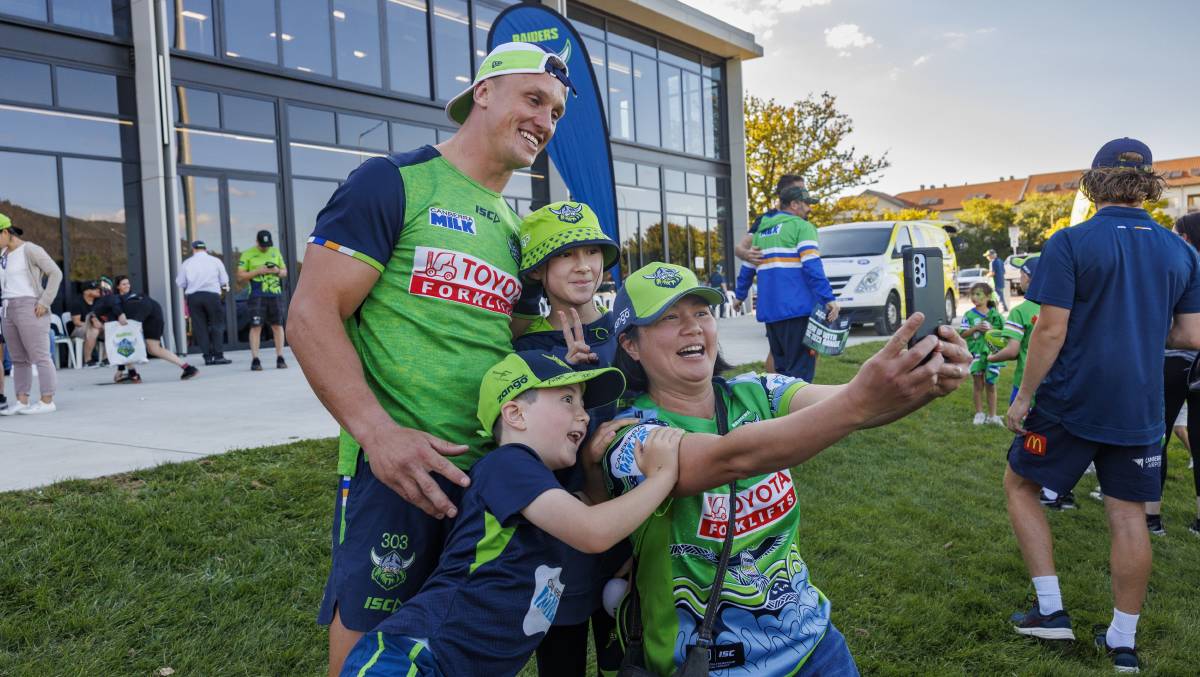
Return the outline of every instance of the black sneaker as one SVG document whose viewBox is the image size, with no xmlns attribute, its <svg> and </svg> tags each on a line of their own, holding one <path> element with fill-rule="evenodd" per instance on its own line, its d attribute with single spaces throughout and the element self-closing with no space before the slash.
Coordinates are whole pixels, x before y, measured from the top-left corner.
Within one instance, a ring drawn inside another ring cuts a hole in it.
<svg viewBox="0 0 1200 677">
<path fill-rule="evenodd" d="M 1107 626 L 1098 625 L 1094 627 L 1097 631 L 1094 640 L 1097 649 L 1106 653 L 1108 657 L 1112 659 L 1116 673 L 1140 673 L 1140 665 L 1135 648 L 1126 647 L 1109 647 L 1106 640 Z"/>
<path fill-rule="evenodd" d="M 251 367 L 251 371 L 262 371 L 262 365 L 260 359 L 256 357 L 252 359 Z"/>
<path fill-rule="evenodd" d="M 277 356 L 276 365 L 276 369 L 285 369 L 289 367 L 286 362 L 282 356 Z"/>
<path fill-rule="evenodd" d="M 211 359 L 211 365 L 215 366 L 232 364 L 232 360 L 226 358 L 222 356 L 216 357 Z"/>
<path fill-rule="evenodd" d="M 1072 629 L 1070 617 L 1065 610 L 1060 610 L 1047 615 L 1041 614 L 1039 606 L 1035 597 L 1031 608 L 1027 613 L 1016 612 L 1009 618 L 1018 634 L 1035 637 L 1047 640 L 1074 640 L 1075 636 Z"/>
<path fill-rule="evenodd" d="M 1074 493 L 1070 491 L 1059 497 L 1062 507 L 1062 509 L 1072 510 L 1077 508 Z"/>
<path fill-rule="evenodd" d="M 1039 494 L 1039 500 L 1043 506 L 1048 509 L 1061 511 L 1067 509 L 1076 509 L 1076 505 L 1074 501 L 1074 497 L 1070 493 L 1061 495 L 1052 500 L 1048 498 L 1043 489 Z"/>
<path fill-rule="evenodd" d="M 1165 536 L 1166 532 L 1162 522 L 1161 515 L 1146 515 L 1147 528 L 1151 534 L 1157 536 Z"/>
<path fill-rule="evenodd" d="M 185 364 L 183 368 L 181 376 L 181 380 L 188 380 L 196 376 L 199 370 L 194 366 L 187 364 Z"/>
</svg>

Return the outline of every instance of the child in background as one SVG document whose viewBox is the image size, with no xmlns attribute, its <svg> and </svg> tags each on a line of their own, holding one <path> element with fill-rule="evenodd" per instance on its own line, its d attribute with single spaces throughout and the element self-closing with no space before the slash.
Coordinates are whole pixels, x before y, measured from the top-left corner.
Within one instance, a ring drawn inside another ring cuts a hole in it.
<svg viewBox="0 0 1200 677">
<path fill-rule="evenodd" d="M 355 645 L 342 668 L 342 676 L 389 675 L 400 677 L 506 677 L 518 674 L 549 630 L 568 587 L 569 550 L 602 553 L 632 533 L 667 497 L 677 480 L 680 429 L 661 428 L 662 435 L 649 437 L 638 451 L 637 467 L 647 469 L 651 479 L 623 496 L 592 506 L 563 489 L 552 472 L 573 465 L 589 419 L 585 410 L 614 401 L 624 389 L 624 378 L 618 370 L 609 368 L 576 372 L 561 360 L 538 350 L 513 353 L 487 371 L 482 380 L 477 413 L 482 434 L 494 437 L 499 446 L 476 463 L 437 568 L 418 593 Z"/>
<path fill-rule="evenodd" d="M 969 350 L 975 359 L 970 366 L 974 387 L 973 395 L 976 413 L 973 420 L 974 425 L 988 423 L 1003 426 L 1005 421 L 997 415 L 997 406 L 995 385 L 1000 371 L 1000 365 L 988 362 L 989 353 L 985 337 L 986 332 L 1003 325 L 1004 319 L 996 309 L 996 305 L 992 298 L 992 287 L 986 283 L 981 282 L 973 284 L 970 290 L 970 297 L 974 306 L 963 314 L 959 334 L 966 339 Z M 984 400 L 985 396 L 989 414 L 984 414 Z"/>
</svg>

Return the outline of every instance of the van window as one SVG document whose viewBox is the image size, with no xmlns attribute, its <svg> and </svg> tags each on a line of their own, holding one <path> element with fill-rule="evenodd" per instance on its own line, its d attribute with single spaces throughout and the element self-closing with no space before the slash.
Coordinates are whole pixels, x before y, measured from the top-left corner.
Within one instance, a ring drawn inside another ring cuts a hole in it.
<svg viewBox="0 0 1200 677">
<path fill-rule="evenodd" d="M 909 235 L 907 226 L 898 226 L 893 250 L 893 254 L 900 254 L 904 248 L 913 246 Z"/>
<path fill-rule="evenodd" d="M 835 257 L 850 257 L 875 256 L 885 253 L 891 234 L 891 228 L 883 227 L 879 228 L 859 228 L 835 230 L 823 229 L 818 229 L 819 247 L 822 257 L 828 258 Z"/>
</svg>

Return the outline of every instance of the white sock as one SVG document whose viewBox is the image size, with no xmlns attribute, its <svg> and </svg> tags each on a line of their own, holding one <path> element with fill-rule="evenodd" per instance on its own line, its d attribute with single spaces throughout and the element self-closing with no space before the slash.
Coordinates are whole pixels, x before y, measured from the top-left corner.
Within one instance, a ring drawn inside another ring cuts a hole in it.
<svg viewBox="0 0 1200 677">
<path fill-rule="evenodd" d="M 1032 577 L 1038 601 L 1040 614 L 1047 615 L 1063 609 L 1061 593 L 1057 576 Z"/>
<path fill-rule="evenodd" d="M 1043 486 L 1042 491 L 1043 493 L 1048 500 L 1053 501 L 1058 498 L 1058 493 Z"/>
<path fill-rule="evenodd" d="M 1136 628 L 1140 614 L 1127 614 L 1114 608 L 1113 619 L 1106 633 L 1106 642 L 1110 648 L 1121 647 L 1135 648 L 1135 642 Z"/>
</svg>

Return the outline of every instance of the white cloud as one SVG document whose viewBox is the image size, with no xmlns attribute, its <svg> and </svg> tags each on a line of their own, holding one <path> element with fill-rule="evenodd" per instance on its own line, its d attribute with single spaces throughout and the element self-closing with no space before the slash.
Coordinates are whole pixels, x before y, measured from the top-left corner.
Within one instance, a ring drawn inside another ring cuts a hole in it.
<svg viewBox="0 0 1200 677">
<path fill-rule="evenodd" d="M 946 42 L 945 44 L 947 48 L 954 49 L 960 49 L 966 46 L 968 37 L 966 33 L 954 31 L 942 33 L 942 37 Z"/>
<path fill-rule="evenodd" d="M 915 59 L 913 63 L 913 67 L 918 67 L 928 62 L 932 58 L 933 54 L 924 54 Z"/>
<path fill-rule="evenodd" d="M 686 4 L 739 28 L 753 33 L 759 41 L 766 41 L 772 37 L 774 28 L 783 14 L 795 13 L 807 8 L 830 5 L 833 0 L 684 0 Z"/>
<path fill-rule="evenodd" d="M 849 48 L 862 48 L 875 43 L 874 38 L 863 33 L 857 24 L 840 24 L 824 30 L 825 43 L 828 47 L 839 50 L 839 56 L 850 56 Z"/>
<path fill-rule="evenodd" d="M 888 76 L 890 81 L 897 81 L 902 71 L 902 69 L 898 67 L 892 67 L 889 72 Z"/>
</svg>

